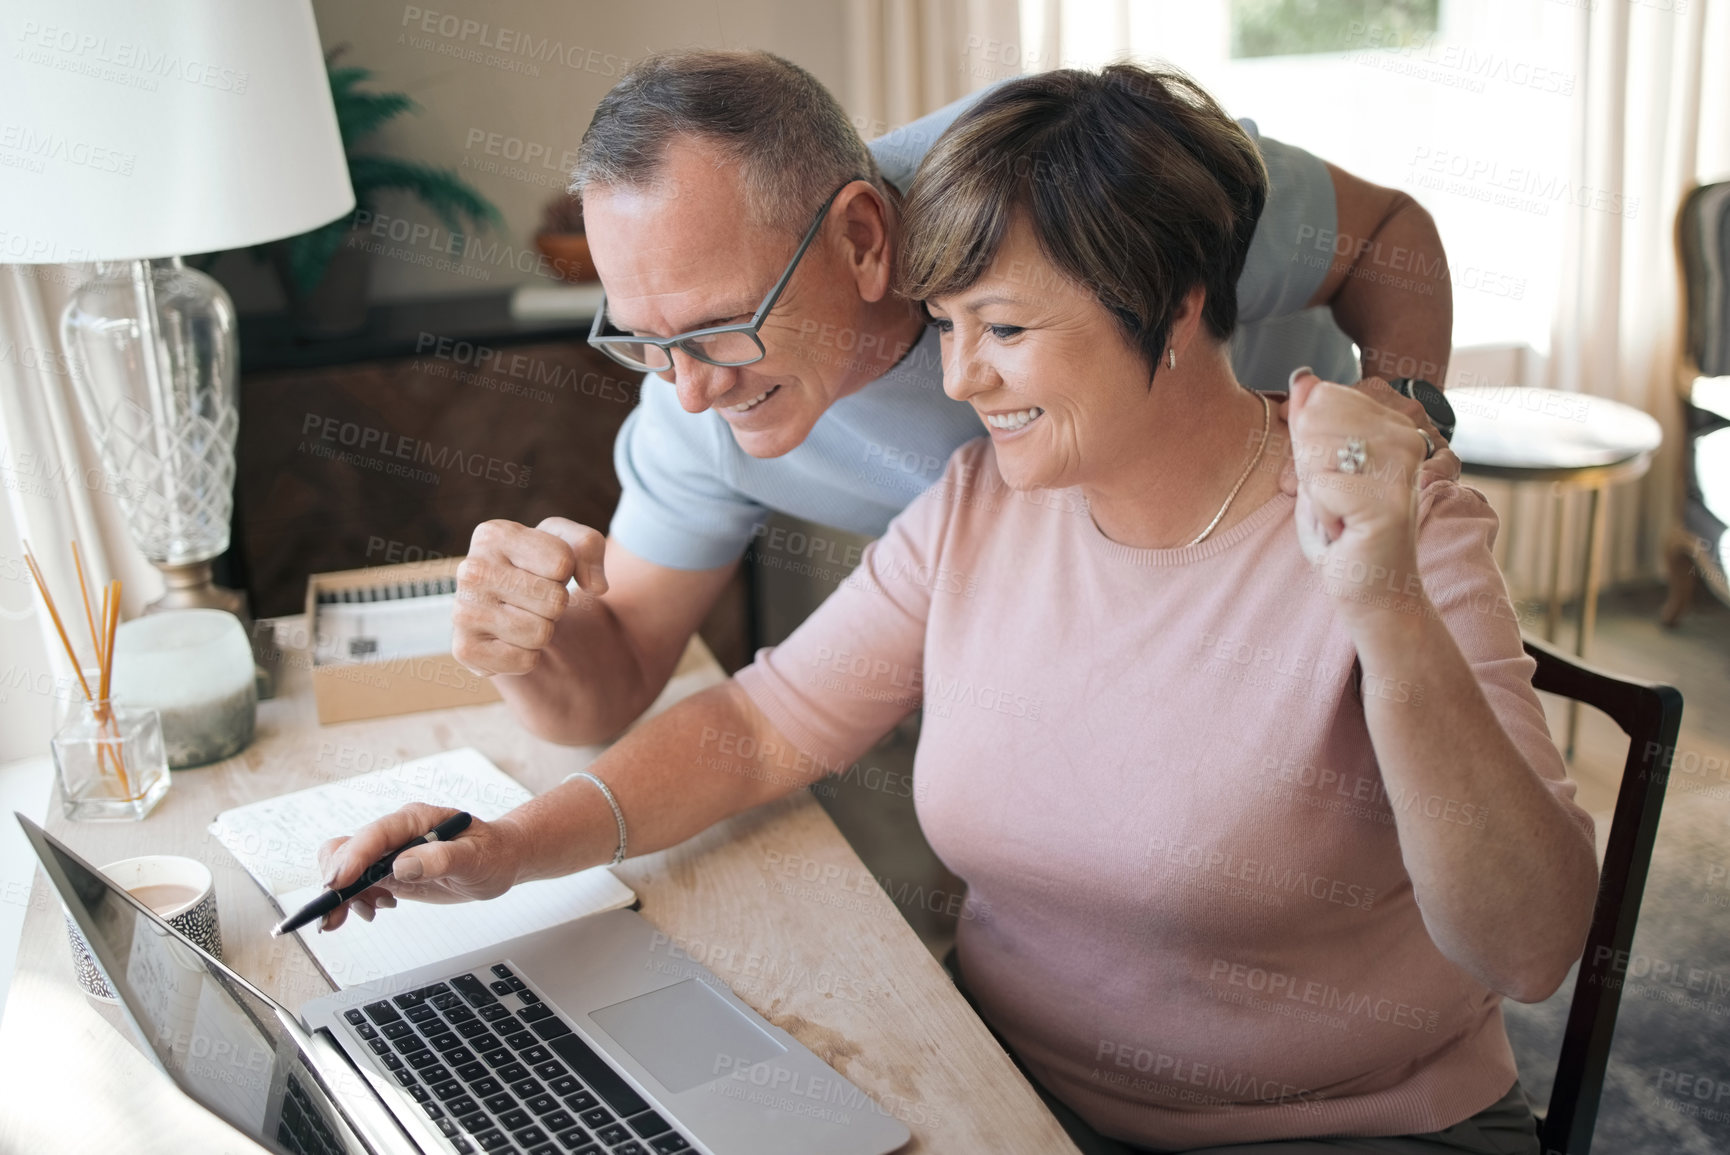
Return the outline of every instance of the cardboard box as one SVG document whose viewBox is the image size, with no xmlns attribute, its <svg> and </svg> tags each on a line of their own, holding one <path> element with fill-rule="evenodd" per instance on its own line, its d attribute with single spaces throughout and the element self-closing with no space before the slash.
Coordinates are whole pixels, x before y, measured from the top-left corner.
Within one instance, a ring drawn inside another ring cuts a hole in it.
<svg viewBox="0 0 1730 1155">
<path fill-rule="evenodd" d="M 402 612 L 410 632 L 425 636 L 427 624 L 448 598 L 431 591 L 447 588 L 454 592 L 456 568 L 462 558 L 445 558 L 431 561 L 310 575 L 307 586 L 306 619 L 312 644 L 311 675 L 319 723 L 324 724 L 499 701 L 499 696 L 492 683 L 461 666 L 448 652 L 392 652 L 388 638 L 379 653 L 368 649 L 368 639 L 347 636 L 329 621 L 343 615 L 339 612 L 322 621 L 320 612 L 340 605 Z M 441 641 L 448 648 L 448 631 Z"/>
</svg>

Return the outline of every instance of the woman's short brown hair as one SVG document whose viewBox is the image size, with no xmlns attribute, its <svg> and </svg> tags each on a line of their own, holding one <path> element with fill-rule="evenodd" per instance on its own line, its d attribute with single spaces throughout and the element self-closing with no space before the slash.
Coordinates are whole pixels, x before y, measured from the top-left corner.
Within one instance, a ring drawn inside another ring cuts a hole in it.
<svg viewBox="0 0 1730 1155">
<path fill-rule="evenodd" d="M 1068 69 L 1019 78 L 988 92 L 944 133 L 923 163 L 904 206 L 904 234 L 898 257 L 897 286 L 907 296 L 920 300 L 960 293 L 983 277 L 1017 213 L 1025 216 L 1045 255 L 1069 278 L 1096 296 L 1155 369 L 1163 358 L 1174 310 L 1193 286 L 1205 289 L 1204 320 L 1215 338 L 1229 337 L 1237 318 L 1236 284 L 1267 195 L 1267 174 L 1254 143 L 1205 90 L 1178 71 L 1114 63 L 1098 73 Z"/>
</svg>

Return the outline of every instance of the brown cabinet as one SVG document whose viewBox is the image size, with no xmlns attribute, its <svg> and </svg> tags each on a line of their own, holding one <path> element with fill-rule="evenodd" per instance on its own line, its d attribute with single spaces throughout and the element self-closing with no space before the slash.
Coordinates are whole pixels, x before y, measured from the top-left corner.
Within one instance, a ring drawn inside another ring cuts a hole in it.
<svg viewBox="0 0 1730 1155">
<path fill-rule="evenodd" d="M 303 604 L 307 574 L 465 553 L 475 525 L 498 517 L 530 524 L 558 515 L 606 530 L 620 494 L 611 456 L 615 437 L 636 400 L 641 381 L 583 343 L 578 325 L 551 331 L 515 327 L 491 298 L 472 302 L 465 312 L 456 302 L 376 309 L 369 333 L 348 341 L 299 346 L 264 322 L 244 323 L 235 549 L 229 573 L 247 587 L 255 615 L 294 614 Z M 746 653 L 743 584 L 736 581 L 702 632 L 723 663 L 735 669 Z"/>
</svg>

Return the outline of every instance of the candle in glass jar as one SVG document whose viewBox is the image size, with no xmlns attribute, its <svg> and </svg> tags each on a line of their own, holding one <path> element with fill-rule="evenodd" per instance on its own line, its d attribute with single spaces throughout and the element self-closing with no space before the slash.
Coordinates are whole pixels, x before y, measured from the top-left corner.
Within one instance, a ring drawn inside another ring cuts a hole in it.
<svg viewBox="0 0 1730 1155">
<path fill-rule="evenodd" d="M 112 693 L 123 701 L 158 710 L 169 767 L 179 769 L 206 764 L 237 754 L 253 737 L 257 704 L 253 655 L 243 627 L 234 615 L 215 609 L 177 609 L 151 614 L 120 625 L 116 635 Z"/>
</svg>

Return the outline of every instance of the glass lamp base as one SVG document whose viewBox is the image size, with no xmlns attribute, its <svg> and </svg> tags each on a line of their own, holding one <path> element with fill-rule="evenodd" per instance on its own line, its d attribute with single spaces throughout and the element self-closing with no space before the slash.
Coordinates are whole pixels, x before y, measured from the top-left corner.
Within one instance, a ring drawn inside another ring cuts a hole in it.
<svg viewBox="0 0 1730 1155">
<path fill-rule="evenodd" d="M 163 596 L 145 606 L 144 613 L 193 608 L 214 608 L 232 613 L 244 623 L 248 621 L 246 598 L 243 592 L 226 589 L 214 584 L 211 561 L 187 563 L 152 562 L 163 574 L 166 587 Z"/>
</svg>

